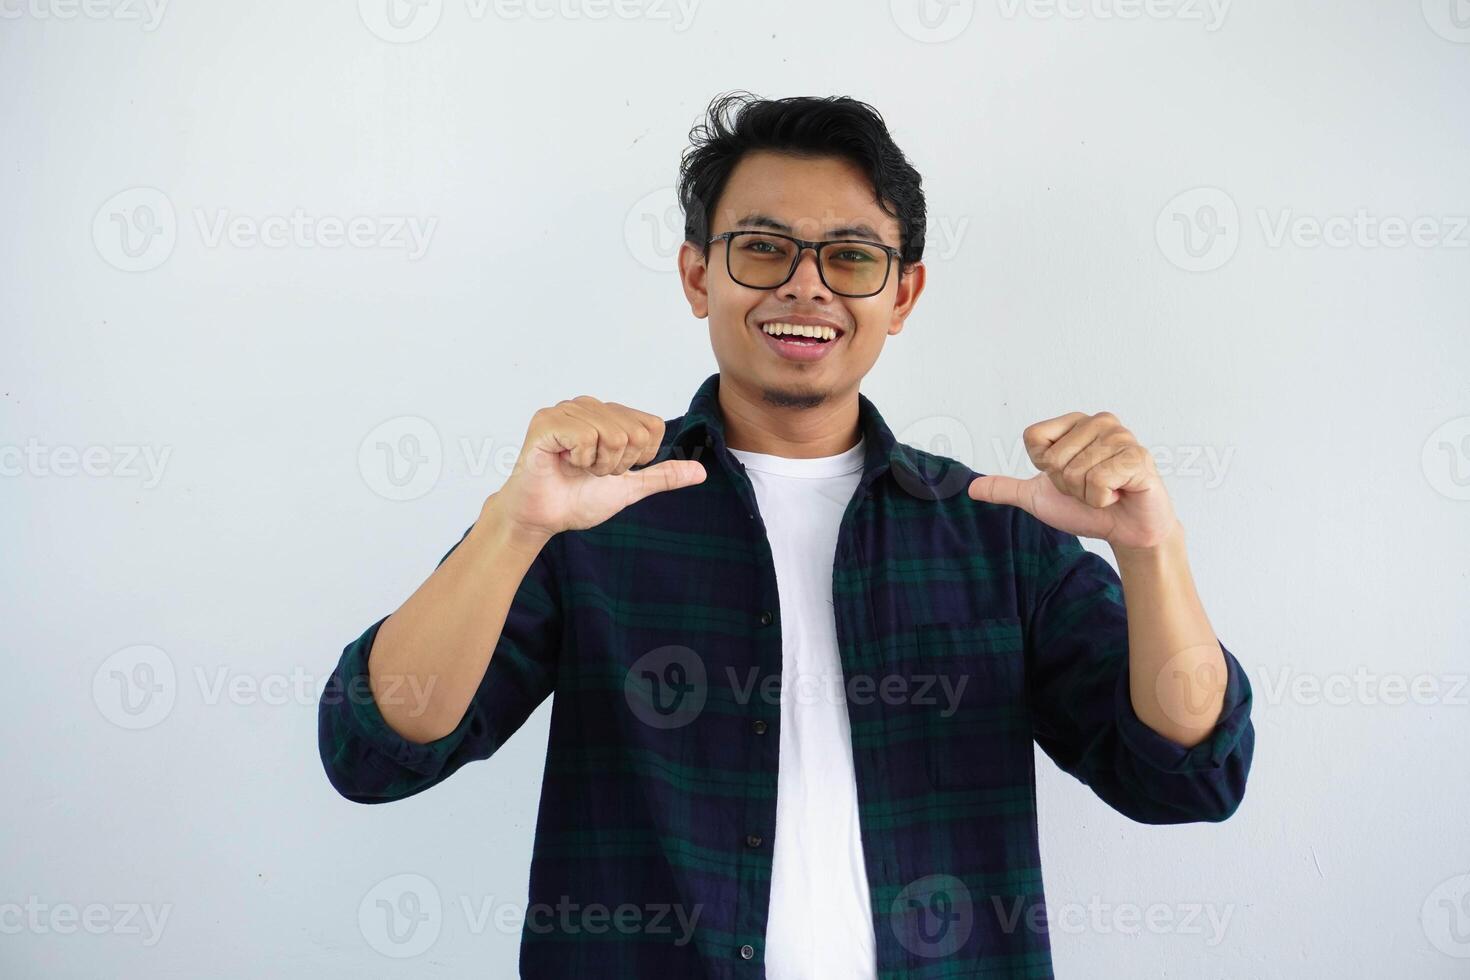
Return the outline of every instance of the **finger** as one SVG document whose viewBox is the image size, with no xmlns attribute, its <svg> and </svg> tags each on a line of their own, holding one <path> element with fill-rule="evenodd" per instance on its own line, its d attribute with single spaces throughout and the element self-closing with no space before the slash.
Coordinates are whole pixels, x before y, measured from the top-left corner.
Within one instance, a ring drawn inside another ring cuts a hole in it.
<svg viewBox="0 0 1470 980">
<path fill-rule="evenodd" d="M 1111 457 L 1093 467 L 1086 475 L 1084 501 L 1095 507 L 1104 508 L 1120 500 L 1126 491 L 1142 489 L 1147 485 L 1149 474 L 1148 460 L 1141 447 L 1132 446 L 1123 448 Z"/>
<path fill-rule="evenodd" d="M 566 406 L 568 413 L 583 419 L 593 426 L 597 434 L 597 442 L 592 463 L 585 468 L 594 476 L 607 476 L 616 472 L 621 459 L 627 450 L 631 437 L 619 418 L 619 413 L 605 403 L 588 396 L 579 396 Z"/>
<path fill-rule="evenodd" d="M 1066 433 L 1039 454 L 1035 464 L 1050 476 L 1056 488 L 1077 498 L 1082 494 L 1082 478 L 1091 466 L 1113 454 L 1118 447 L 1132 441 L 1132 436 L 1111 413 L 1105 412 L 1083 417 Z"/>
<path fill-rule="evenodd" d="M 1054 428 L 1050 431 L 1051 440 L 1032 456 L 1033 463 L 1044 472 L 1060 471 L 1076 452 L 1092 442 L 1099 435 L 1103 425 L 1097 417 L 1079 413 L 1071 413 L 1072 420 L 1064 431 L 1056 432 Z M 1050 423 L 1038 423 L 1046 427 Z M 1036 444 L 1041 445 L 1038 437 Z"/>
<path fill-rule="evenodd" d="M 1007 476 L 983 475 L 970 482 L 968 493 L 972 499 L 981 501 L 1019 507 L 1034 515 L 1026 488 L 1030 480 L 1022 480 Z"/>
<path fill-rule="evenodd" d="M 653 494 L 701 483 L 706 477 L 705 467 L 700 462 L 691 460 L 666 460 L 656 465 L 620 475 L 618 479 L 624 481 L 629 488 L 628 504 Z"/>
<path fill-rule="evenodd" d="M 561 403 L 554 407 L 537 411 L 539 418 L 533 425 L 537 433 L 533 449 L 554 453 L 575 468 L 584 469 L 595 459 L 597 439 L 596 427 L 584 420 L 566 412 Z M 521 457 L 529 464 L 539 464 L 539 453 L 530 453 Z"/>
<path fill-rule="evenodd" d="M 629 410 L 642 426 L 647 435 L 647 443 L 638 457 L 631 465 L 644 465 L 655 458 L 663 441 L 665 429 L 665 422 L 660 416 L 630 408 Z"/>
<path fill-rule="evenodd" d="M 1077 424 L 1091 416 L 1076 411 L 1032 424 L 1023 431 L 1022 438 L 1030 459 L 1039 470 L 1043 468 L 1038 461 L 1039 456 Z"/>
<path fill-rule="evenodd" d="M 1074 454 L 1058 474 L 1064 492 L 1079 499 L 1085 499 L 1088 477 L 1096 467 L 1115 456 L 1126 448 L 1128 439 L 1112 434 L 1103 434 Z"/>
<path fill-rule="evenodd" d="M 621 473 L 633 466 L 649 462 L 656 454 L 661 443 L 664 425 L 661 418 L 616 402 L 608 402 L 615 415 L 630 435 L 629 445 L 615 472 Z"/>
</svg>

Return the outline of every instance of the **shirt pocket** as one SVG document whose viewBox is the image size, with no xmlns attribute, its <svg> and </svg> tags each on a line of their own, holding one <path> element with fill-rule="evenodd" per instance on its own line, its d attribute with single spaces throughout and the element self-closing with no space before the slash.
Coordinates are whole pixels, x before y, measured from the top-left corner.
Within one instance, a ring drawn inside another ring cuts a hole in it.
<svg viewBox="0 0 1470 980">
<path fill-rule="evenodd" d="M 933 704 L 924 706 L 925 757 L 931 786 L 943 790 L 998 790 L 1031 784 L 1035 759 L 1031 750 L 1031 728 L 1025 693 L 1024 644 L 1020 617 L 1004 616 L 959 623 L 943 622 L 924 623 L 915 627 L 919 670 L 932 677 Z"/>
</svg>

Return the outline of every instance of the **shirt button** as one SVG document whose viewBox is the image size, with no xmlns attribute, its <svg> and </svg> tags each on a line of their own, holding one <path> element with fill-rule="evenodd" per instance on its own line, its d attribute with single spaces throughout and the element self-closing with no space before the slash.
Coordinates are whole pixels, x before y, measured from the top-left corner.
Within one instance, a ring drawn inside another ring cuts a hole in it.
<svg viewBox="0 0 1470 980">
<path fill-rule="evenodd" d="M 745 944 L 740 947 L 739 953 L 742 958 L 748 960 L 753 958 L 754 952 L 753 946 L 749 944 Z"/>
<path fill-rule="evenodd" d="M 759 619 L 760 625 L 769 625 L 773 620 L 773 616 L 770 610 L 763 610 L 760 615 Z"/>
<path fill-rule="evenodd" d="M 762 840 L 761 837 L 752 834 L 747 836 L 746 843 L 750 848 L 756 848 L 760 846 Z"/>
<path fill-rule="evenodd" d="M 753 725 L 754 730 L 756 734 L 764 734 L 767 730 L 767 723 L 763 720 L 756 720 Z"/>
</svg>

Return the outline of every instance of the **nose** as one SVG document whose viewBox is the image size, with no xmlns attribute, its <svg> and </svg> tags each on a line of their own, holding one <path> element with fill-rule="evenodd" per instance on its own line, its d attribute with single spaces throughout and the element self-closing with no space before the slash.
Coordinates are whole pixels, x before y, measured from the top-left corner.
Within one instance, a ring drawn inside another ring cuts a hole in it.
<svg viewBox="0 0 1470 980">
<path fill-rule="evenodd" d="M 779 290 L 781 298 L 791 300 L 801 300 L 830 299 L 831 293 L 821 279 L 817 261 L 817 252 L 813 249 L 803 249 L 796 268 L 790 278 Z"/>
</svg>

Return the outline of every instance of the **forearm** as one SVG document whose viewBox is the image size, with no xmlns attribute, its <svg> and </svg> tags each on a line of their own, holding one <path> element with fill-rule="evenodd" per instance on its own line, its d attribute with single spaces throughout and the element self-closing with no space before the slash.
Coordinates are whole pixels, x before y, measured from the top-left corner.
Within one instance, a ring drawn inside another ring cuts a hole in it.
<svg viewBox="0 0 1470 980">
<path fill-rule="evenodd" d="M 518 588 L 545 540 L 514 532 L 501 515 L 492 494 L 467 536 L 397 611 L 381 624 L 368 658 L 369 679 L 375 701 L 387 725 L 408 740 L 426 744 L 455 730 L 483 679 Z"/>
<path fill-rule="evenodd" d="M 1184 527 L 1176 521 L 1173 531 L 1158 547 L 1140 549 L 1114 548 L 1127 616 L 1131 702 L 1138 718 L 1163 737 L 1190 748 L 1208 738 L 1220 717 L 1225 693 L 1226 663 L 1195 588 L 1186 555 Z"/>
</svg>

